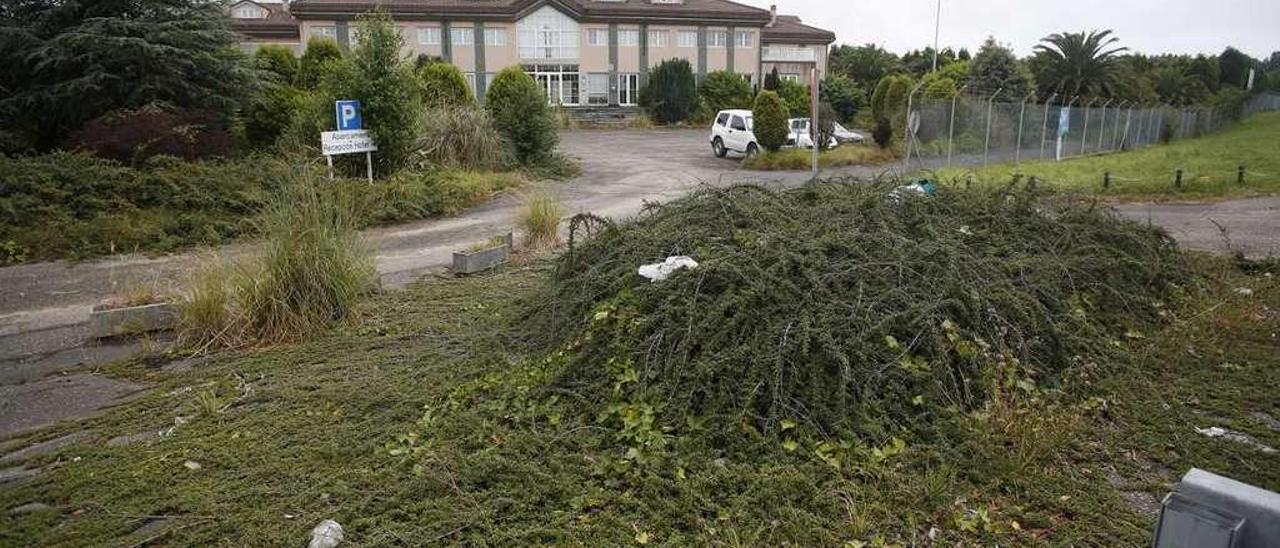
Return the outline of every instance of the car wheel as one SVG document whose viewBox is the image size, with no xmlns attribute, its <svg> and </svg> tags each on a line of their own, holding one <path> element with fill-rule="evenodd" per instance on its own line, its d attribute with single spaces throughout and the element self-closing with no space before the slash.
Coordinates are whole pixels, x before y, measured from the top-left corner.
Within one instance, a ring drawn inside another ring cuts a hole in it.
<svg viewBox="0 0 1280 548">
<path fill-rule="evenodd" d="M 727 155 L 727 150 L 724 145 L 722 140 L 718 137 L 712 141 L 712 147 L 716 157 L 723 158 Z"/>
<path fill-rule="evenodd" d="M 759 152 L 757 145 L 755 143 L 751 143 L 747 145 L 746 153 L 747 157 L 752 157 L 756 156 Z"/>
</svg>

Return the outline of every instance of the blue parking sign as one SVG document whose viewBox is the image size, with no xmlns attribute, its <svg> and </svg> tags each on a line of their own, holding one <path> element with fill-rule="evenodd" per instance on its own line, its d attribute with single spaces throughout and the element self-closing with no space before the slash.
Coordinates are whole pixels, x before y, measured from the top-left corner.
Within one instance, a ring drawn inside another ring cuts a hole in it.
<svg viewBox="0 0 1280 548">
<path fill-rule="evenodd" d="M 356 130 L 361 129 L 360 105 L 359 101 L 351 100 L 338 100 L 335 108 L 336 112 L 337 130 L 341 131 Z"/>
</svg>

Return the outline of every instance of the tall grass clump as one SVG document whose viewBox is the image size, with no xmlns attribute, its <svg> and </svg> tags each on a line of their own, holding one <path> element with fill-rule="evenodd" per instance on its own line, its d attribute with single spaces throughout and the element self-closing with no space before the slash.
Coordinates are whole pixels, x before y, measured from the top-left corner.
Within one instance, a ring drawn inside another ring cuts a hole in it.
<svg viewBox="0 0 1280 548">
<path fill-rule="evenodd" d="M 225 277 L 217 274 L 196 275 L 182 307 L 186 338 L 191 341 L 220 342 L 230 346 L 251 342 L 273 343 L 299 340 L 350 318 L 359 295 L 371 288 L 375 273 L 370 255 L 364 247 L 356 230 L 358 209 L 354 196 L 342 186 L 326 187 L 315 172 L 302 171 L 287 181 L 260 217 L 260 231 L 265 236 L 260 250 L 229 268 Z"/>
<path fill-rule="evenodd" d="M 947 418 L 1031 398 L 1057 385 L 1070 370 L 1096 368 L 1120 358 L 1125 337 L 1161 320 L 1175 299 L 1196 281 L 1173 241 L 1159 229 L 1119 219 L 1106 208 L 1031 191 L 967 192 L 942 188 L 933 197 L 904 192 L 891 183 L 818 181 L 782 193 L 754 186 L 702 190 L 668 204 L 648 206 L 638 217 L 617 226 L 585 215 L 570 220 L 570 247 L 559 261 L 547 313 L 535 316 L 554 320 L 548 333 L 563 343 L 565 357 L 550 391 L 573 394 L 590 416 L 624 406 L 646 408 L 655 429 L 677 435 L 695 430 L 728 447 L 755 433 L 777 433 L 794 427 L 826 438 L 885 439 L 905 430 L 927 434 Z M 700 264 L 655 283 L 637 275 L 637 266 L 687 254 Z"/>
<path fill-rule="evenodd" d="M 554 247 L 559 244 L 559 225 L 564 212 L 563 207 L 555 194 L 544 187 L 533 191 L 526 196 L 518 221 L 519 225 L 524 229 L 526 236 L 526 245 L 536 249 L 545 249 Z"/>
<path fill-rule="evenodd" d="M 437 167 L 491 170 L 508 168 L 514 164 L 514 155 L 510 143 L 494 126 L 486 111 L 472 106 L 448 106 L 428 109 L 424 111 L 421 125 L 422 129 L 415 147 L 415 153 L 420 162 Z"/>
</svg>

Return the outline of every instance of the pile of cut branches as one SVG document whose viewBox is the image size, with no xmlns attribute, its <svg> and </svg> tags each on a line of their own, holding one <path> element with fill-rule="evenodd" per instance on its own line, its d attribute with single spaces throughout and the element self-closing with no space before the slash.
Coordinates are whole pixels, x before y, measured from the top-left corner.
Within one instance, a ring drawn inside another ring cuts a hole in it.
<svg viewBox="0 0 1280 548">
<path fill-rule="evenodd" d="M 1027 191 L 975 192 L 943 188 L 931 197 L 895 189 L 893 185 L 834 179 L 783 192 L 752 186 L 702 190 L 665 205 L 651 204 L 635 218 L 615 226 L 600 219 L 575 219 L 571 248 L 557 265 L 551 303 L 543 315 L 569 352 L 553 388 L 573 393 L 597 411 L 614 402 L 651 402 L 667 432 L 697 425 L 730 438 L 743 430 L 772 433 L 797 423 L 822 434 L 881 436 L 927 424 L 940 414 L 961 413 L 1004 399 L 1053 387 L 1069 367 L 1108 360 L 1122 345 L 1114 344 L 1137 326 L 1158 321 L 1166 305 L 1194 280 L 1189 265 L 1170 238 L 1158 229 L 1119 219 L 1103 205 Z M 701 264 L 654 283 L 637 275 L 637 267 L 674 255 L 692 256 Z"/>
</svg>

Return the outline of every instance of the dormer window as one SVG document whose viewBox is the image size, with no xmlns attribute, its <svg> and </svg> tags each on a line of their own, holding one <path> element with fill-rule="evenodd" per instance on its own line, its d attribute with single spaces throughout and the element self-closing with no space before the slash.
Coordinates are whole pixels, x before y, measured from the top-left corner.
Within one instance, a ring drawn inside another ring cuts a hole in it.
<svg viewBox="0 0 1280 548">
<path fill-rule="evenodd" d="M 231 16 L 236 19 L 265 19 L 268 15 L 267 10 L 255 5 L 246 3 L 232 8 Z"/>
<path fill-rule="evenodd" d="M 683 0 L 649 0 L 653 4 L 684 4 Z"/>
</svg>

